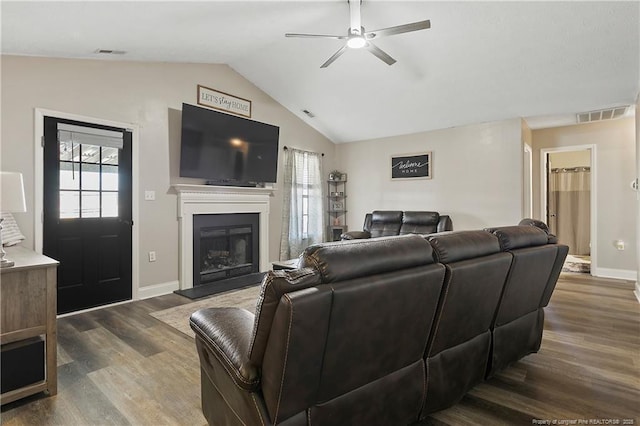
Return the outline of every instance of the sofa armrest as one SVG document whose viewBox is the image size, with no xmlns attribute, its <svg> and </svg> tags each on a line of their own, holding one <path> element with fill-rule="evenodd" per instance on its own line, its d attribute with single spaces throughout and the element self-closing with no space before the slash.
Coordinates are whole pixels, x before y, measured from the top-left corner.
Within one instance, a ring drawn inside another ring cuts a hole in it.
<svg viewBox="0 0 640 426">
<path fill-rule="evenodd" d="M 348 231 L 350 232 L 343 233 L 341 236 L 341 240 L 366 239 L 367 239 L 371 237 L 371 236 L 370 232 L 366 231 Z"/>
<path fill-rule="evenodd" d="M 436 232 L 438 232 L 453 231 L 453 227 L 451 218 L 447 215 L 441 215 L 440 214 Z"/>
<path fill-rule="evenodd" d="M 253 392 L 259 388 L 260 381 L 257 367 L 251 364 L 249 360 L 249 350 L 254 322 L 254 315 L 245 309 L 237 308 L 205 308 L 197 311 L 191 315 L 190 320 L 191 327 L 208 352 L 212 354 L 236 385 L 242 389 Z"/>
</svg>

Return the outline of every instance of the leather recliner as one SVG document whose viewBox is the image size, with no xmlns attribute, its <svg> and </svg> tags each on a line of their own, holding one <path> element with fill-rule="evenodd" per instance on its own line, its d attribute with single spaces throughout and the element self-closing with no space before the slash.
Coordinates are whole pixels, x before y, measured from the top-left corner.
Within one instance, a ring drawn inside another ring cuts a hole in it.
<svg viewBox="0 0 640 426">
<path fill-rule="evenodd" d="M 550 238 L 543 228 L 537 225 L 529 226 L 511 226 L 487 229 L 493 234 L 497 236 L 502 250 L 513 257 L 512 266 L 505 284 L 499 307 L 492 325 L 492 353 L 487 372 L 487 378 L 526 355 L 538 351 L 542 340 L 544 320 L 544 308 L 549 302 L 568 252 L 568 246 L 549 242 Z"/>
<path fill-rule="evenodd" d="M 300 270 L 269 272 L 263 283 L 255 317 L 247 311 L 239 308 L 213 308 L 200 310 L 191 315 L 190 324 L 195 333 L 201 368 L 202 410 L 210 425 L 308 425 L 366 424 L 371 425 L 409 424 L 418 420 L 424 400 L 425 366 L 423 356 L 430 335 L 444 276 L 444 266 L 435 262 L 431 245 L 421 236 L 408 235 L 396 237 L 321 244 L 307 248 L 302 257 Z"/>
<path fill-rule="evenodd" d="M 443 409 L 458 401 L 474 386 L 484 380 L 491 351 L 491 326 L 513 258 L 502 250 L 497 237 L 484 231 L 460 231 L 443 234 L 435 234 L 427 237 L 434 249 L 436 260 L 446 266 L 444 284 L 438 307 L 436 320 L 437 328 L 433 332 L 425 354 L 428 377 L 424 412 L 429 413 Z"/>
<path fill-rule="evenodd" d="M 341 235 L 341 240 L 363 239 L 397 235 L 416 234 L 430 234 L 454 230 L 453 229 L 452 221 L 448 215 L 441 215 L 437 212 L 421 211 L 374 211 L 365 215 L 365 219 L 363 227 L 363 231 L 350 231 Z"/>
</svg>

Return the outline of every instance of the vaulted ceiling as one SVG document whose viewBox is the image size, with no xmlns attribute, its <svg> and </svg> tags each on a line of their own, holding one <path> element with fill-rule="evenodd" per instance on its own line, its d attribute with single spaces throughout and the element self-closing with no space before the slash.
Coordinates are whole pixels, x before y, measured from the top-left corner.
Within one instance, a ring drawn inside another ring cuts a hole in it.
<svg viewBox="0 0 640 426">
<path fill-rule="evenodd" d="M 492 2 L 362 1 L 362 24 L 367 31 L 427 19 L 431 20 L 431 29 L 379 39 L 375 44 L 398 61 L 390 67 L 365 50 L 349 50 L 325 70 L 319 66 L 344 44 L 341 40 L 284 38 L 285 32 L 345 35 L 349 26 L 349 6 L 346 0 L 325 1 L 131 2 L 1 2 L 2 54 L 142 61 L 225 63 L 334 142 L 348 142 L 524 116 L 534 127 L 575 122 L 575 113 L 634 103 L 640 89 L 640 1 L 609 2 Z M 126 54 L 104 57 L 95 53 L 97 49 L 122 50 Z M 316 117 L 310 118 L 302 110 L 311 111 Z"/>
</svg>

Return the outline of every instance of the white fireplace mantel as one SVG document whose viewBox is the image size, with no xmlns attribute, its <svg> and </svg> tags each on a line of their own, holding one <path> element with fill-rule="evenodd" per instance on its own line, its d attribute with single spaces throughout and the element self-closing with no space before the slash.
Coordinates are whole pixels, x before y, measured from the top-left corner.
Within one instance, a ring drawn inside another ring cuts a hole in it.
<svg viewBox="0 0 640 426">
<path fill-rule="evenodd" d="M 178 217 L 180 225 L 179 248 L 180 264 L 179 262 L 180 289 L 193 288 L 193 215 L 204 214 L 259 213 L 259 258 L 260 271 L 267 271 L 269 267 L 269 201 L 273 193 L 273 188 L 251 188 L 202 185 L 177 184 L 173 186 L 178 195 Z"/>
</svg>

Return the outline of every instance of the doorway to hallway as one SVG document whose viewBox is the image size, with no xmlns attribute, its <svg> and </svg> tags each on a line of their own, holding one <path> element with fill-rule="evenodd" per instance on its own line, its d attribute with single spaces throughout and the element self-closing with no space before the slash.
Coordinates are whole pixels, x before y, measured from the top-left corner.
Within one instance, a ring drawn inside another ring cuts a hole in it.
<svg viewBox="0 0 640 426">
<path fill-rule="evenodd" d="M 543 189 L 544 194 L 543 215 L 552 233 L 558 236 L 558 241 L 569 246 L 569 253 L 564 270 L 570 272 L 577 272 L 590 273 L 595 250 L 595 245 L 593 241 L 595 217 L 594 211 L 595 201 L 594 189 L 593 147 L 565 147 L 565 148 L 542 150 L 544 184 Z"/>
</svg>

